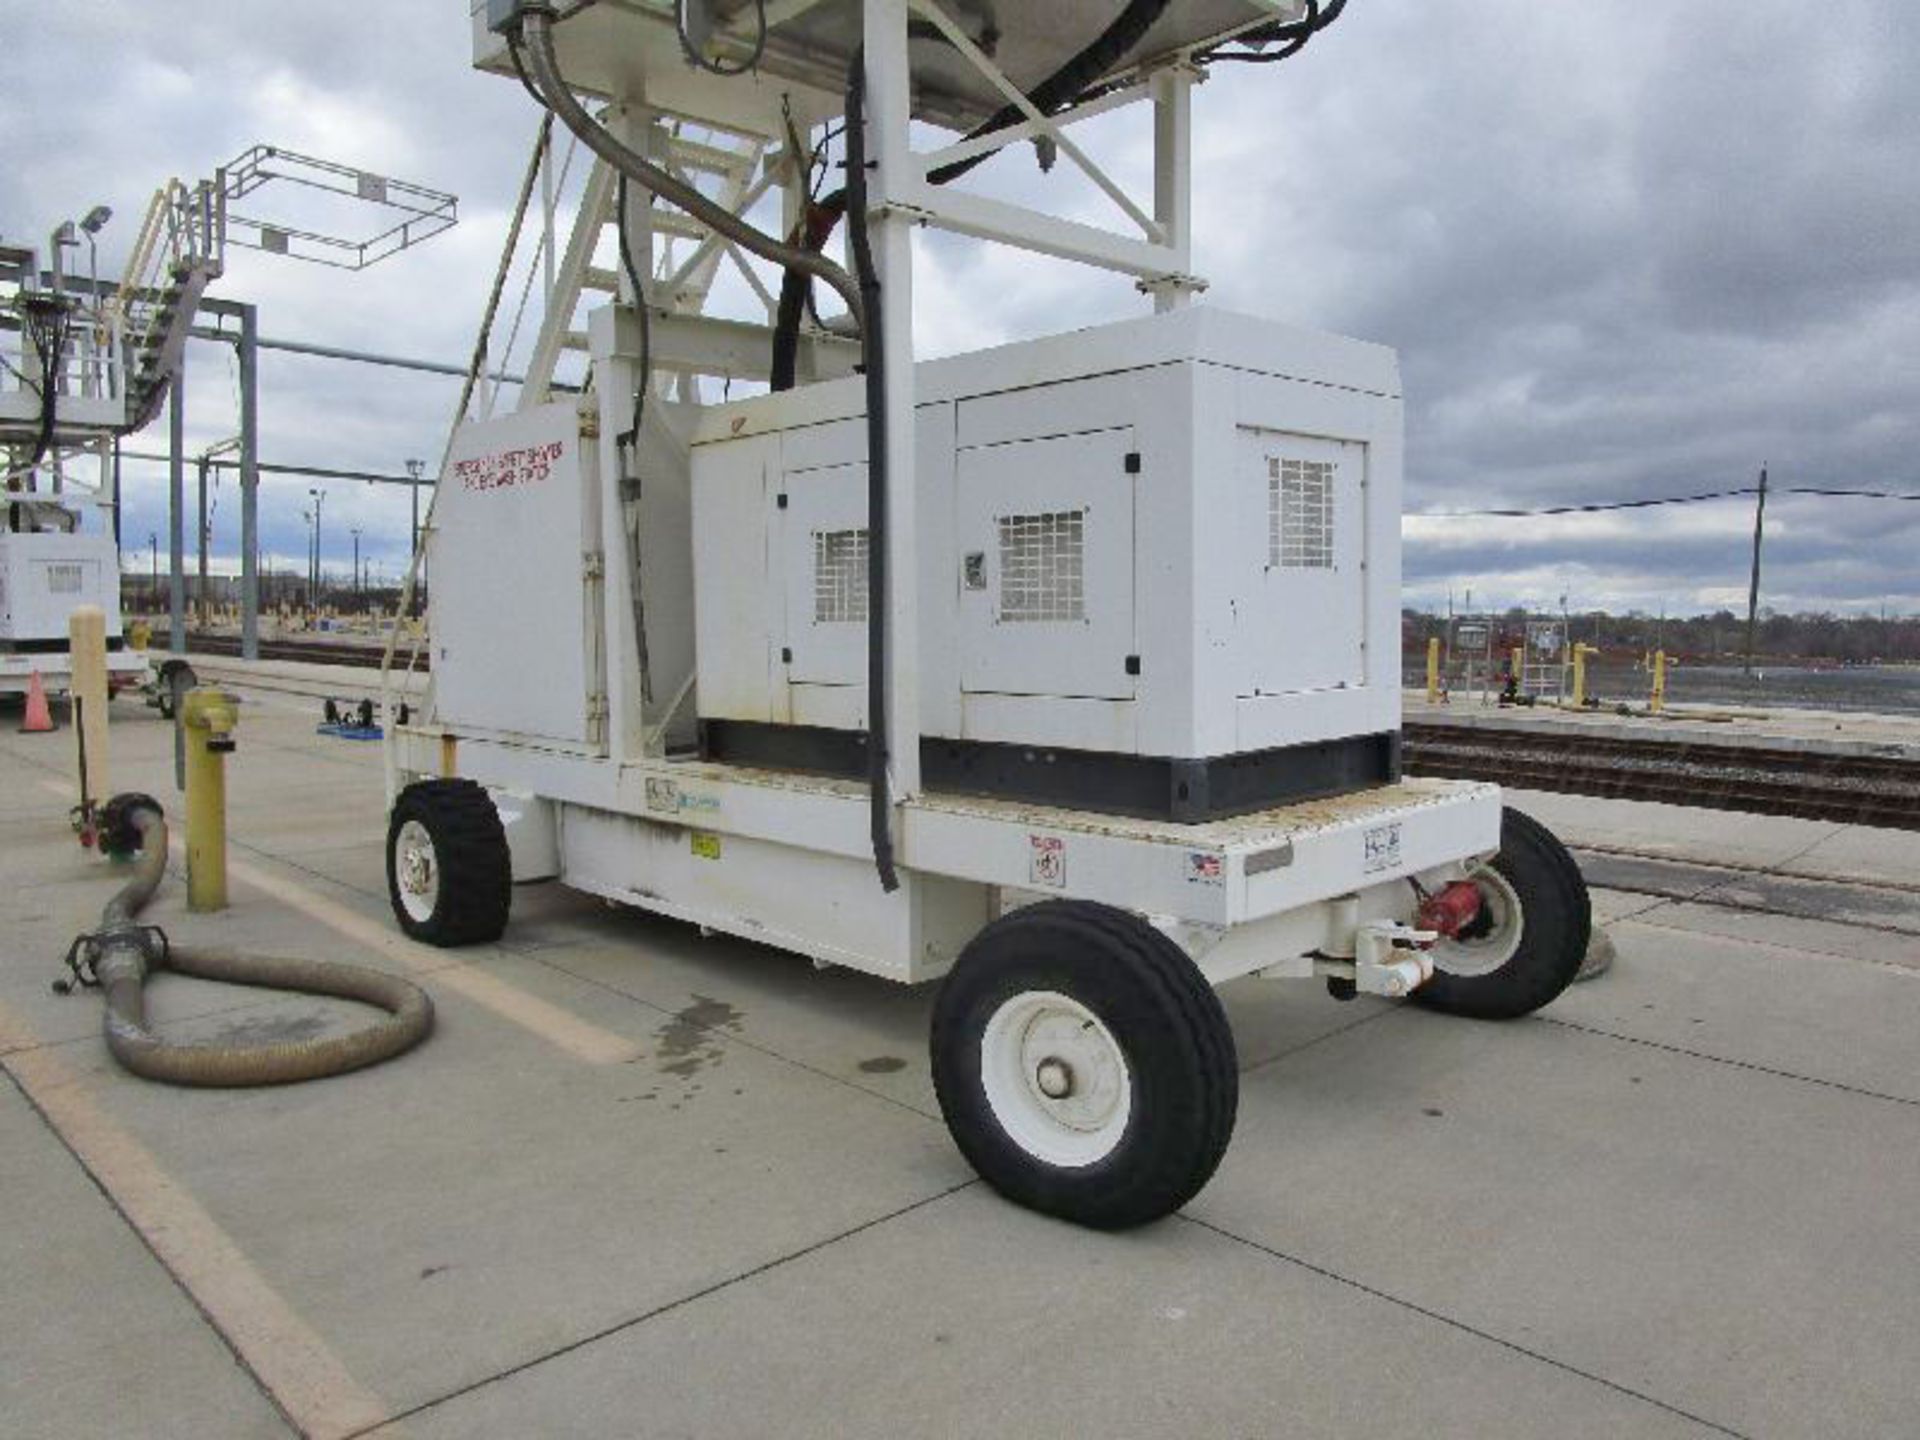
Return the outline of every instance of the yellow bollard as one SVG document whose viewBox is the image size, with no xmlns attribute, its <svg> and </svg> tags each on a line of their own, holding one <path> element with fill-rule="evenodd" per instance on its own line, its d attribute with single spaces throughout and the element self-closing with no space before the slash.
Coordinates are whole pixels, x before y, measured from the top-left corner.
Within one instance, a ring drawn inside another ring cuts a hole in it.
<svg viewBox="0 0 1920 1440">
<path fill-rule="evenodd" d="M 99 606 L 81 605 L 72 610 L 69 621 L 70 693 L 75 705 L 76 764 L 80 803 L 86 807 L 97 797 L 111 794 L 108 776 L 108 678 L 104 612 Z"/>
<path fill-rule="evenodd" d="M 151 637 L 151 626 L 143 619 L 134 621 L 127 631 L 127 644 L 132 650 L 144 652 L 149 648 Z"/>
<path fill-rule="evenodd" d="M 1600 653 L 1598 647 L 1581 642 L 1572 646 L 1573 682 L 1572 708 L 1583 709 L 1586 704 L 1586 657 Z"/>
<path fill-rule="evenodd" d="M 1438 704 L 1440 692 L 1441 643 L 1439 637 L 1430 637 L 1427 653 L 1427 700 L 1429 704 Z"/>
<path fill-rule="evenodd" d="M 1652 680 L 1649 704 L 1649 711 L 1654 714 L 1663 713 L 1665 697 L 1667 660 L 1664 649 L 1655 652 L 1652 658 Z"/>
<path fill-rule="evenodd" d="M 235 749 L 233 734 L 238 718 L 236 698 L 209 687 L 197 687 L 184 697 L 181 714 L 186 753 L 187 872 L 189 909 L 196 912 L 221 910 L 227 907 L 225 757 Z"/>
</svg>

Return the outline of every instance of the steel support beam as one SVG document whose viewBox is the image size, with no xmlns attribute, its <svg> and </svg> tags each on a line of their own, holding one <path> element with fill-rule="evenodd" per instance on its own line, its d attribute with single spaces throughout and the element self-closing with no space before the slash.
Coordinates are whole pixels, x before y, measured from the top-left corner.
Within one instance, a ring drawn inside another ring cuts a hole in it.
<svg viewBox="0 0 1920 1440">
<path fill-rule="evenodd" d="M 258 458 L 258 355 L 259 345 L 257 309 L 249 303 L 242 309 L 238 359 L 240 395 L 241 577 L 241 652 L 244 660 L 259 659 L 258 495 L 260 468 Z"/>
<path fill-rule="evenodd" d="M 170 384 L 169 400 L 169 649 L 176 655 L 186 651 L 184 551 L 185 480 L 184 469 L 184 361 Z"/>
<path fill-rule="evenodd" d="M 915 364 L 913 340 L 913 218 L 896 203 L 899 187 L 928 191 L 911 145 L 907 0 L 864 0 L 865 110 L 869 161 L 870 236 L 881 296 L 881 314 L 868 320 L 881 326 L 885 350 L 883 372 L 887 404 L 887 473 L 886 594 L 869 598 L 886 613 L 886 694 L 868 696 L 869 706 L 885 706 L 892 794 L 896 806 L 917 796 L 921 788 L 918 641 L 917 487 L 915 477 Z"/>
</svg>

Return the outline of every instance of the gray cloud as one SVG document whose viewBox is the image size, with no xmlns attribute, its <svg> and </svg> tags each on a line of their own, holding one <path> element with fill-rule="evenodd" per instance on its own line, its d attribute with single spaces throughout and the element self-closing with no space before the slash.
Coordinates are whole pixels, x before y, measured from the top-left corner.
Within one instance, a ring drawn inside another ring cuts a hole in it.
<svg viewBox="0 0 1920 1440">
<path fill-rule="evenodd" d="M 1430 511 L 1637 497 L 1749 484 L 1764 460 L 1780 484 L 1872 484 L 1920 491 L 1920 115 L 1920 11 L 1886 0 L 1811 9 L 1779 0 L 1707 0 L 1637 11 L 1495 0 L 1444 7 L 1355 0 L 1337 27 L 1286 66 L 1222 68 L 1197 96 L 1199 260 L 1217 304 L 1388 342 L 1401 349 L 1408 391 L 1409 510 Z M 198 174 L 260 139 L 415 178 L 462 195 L 461 228 L 359 277 L 239 256 L 221 292 L 260 301 L 266 332 L 457 361 L 469 347 L 534 116 L 515 85 L 468 70 L 465 6 L 452 0 L 351 10 L 204 0 L 52 6 L 15 34 L 0 122 L 16 140 L 0 164 L 0 228 L 31 235 L 103 198 L 120 212 L 102 254 L 117 258 L 147 191 L 168 173 Z M 1743 589 L 1750 515 L 1737 502 L 1607 521 L 1413 521 L 1406 564 L 1410 598 L 1433 602 L 1452 584 L 1493 600 L 1709 608 Z M 266 361 L 265 452 L 278 459 L 396 472 L 407 455 L 437 456 L 456 384 L 275 355 Z M 946 238 L 922 243 L 919 334 L 931 353 L 1138 313 L 1128 283 Z M 1776 606 L 1920 610 L 1920 503 L 1781 500 L 1769 533 L 1769 597 Z M 1099 196 L 1016 150 L 980 171 L 980 186 L 1101 215 Z M 391 565 L 406 529 L 403 496 L 336 485 L 327 516 L 376 530 Z M 197 444 L 231 428 L 226 359 L 197 346 L 189 400 Z M 1086 133 L 1121 174 L 1144 182 L 1148 144 L 1139 116 L 1092 122 Z M 305 486 L 281 481 L 268 487 L 268 546 L 298 555 Z M 152 469 L 134 471 L 128 532 L 156 528 L 160 495 Z M 66 103 L 80 62 L 112 80 L 97 103 Z"/>
</svg>

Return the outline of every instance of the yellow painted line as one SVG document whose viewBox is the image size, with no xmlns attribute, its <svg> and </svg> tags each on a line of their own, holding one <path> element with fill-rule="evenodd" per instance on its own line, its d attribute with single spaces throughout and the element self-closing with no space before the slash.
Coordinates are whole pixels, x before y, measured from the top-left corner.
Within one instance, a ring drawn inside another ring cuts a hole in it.
<svg viewBox="0 0 1920 1440">
<path fill-rule="evenodd" d="M 53 1048 L 42 1046 L 9 1055 L 1 1062 L 97 1182 L 273 1398 L 305 1435 L 334 1440 L 385 1422 L 395 1411 L 358 1382 L 323 1340 L 266 1281 L 235 1242 L 142 1145 L 97 1106 L 86 1085 Z M 0 1033 L 18 1037 L 32 1033 L 0 1005 Z"/>
<path fill-rule="evenodd" d="M 445 952 L 413 941 L 343 904 L 319 894 L 287 878 L 242 861 L 229 860 L 229 874 L 320 923 L 340 935 L 417 973 L 431 973 L 434 985 L 455 991 L 582 1061 L 592 1064 L 625 1063 L 640 1054 L 640 1046 L 634 1041 L 582 1019 L 470 964 L 449 964 Z"/>
</svg>

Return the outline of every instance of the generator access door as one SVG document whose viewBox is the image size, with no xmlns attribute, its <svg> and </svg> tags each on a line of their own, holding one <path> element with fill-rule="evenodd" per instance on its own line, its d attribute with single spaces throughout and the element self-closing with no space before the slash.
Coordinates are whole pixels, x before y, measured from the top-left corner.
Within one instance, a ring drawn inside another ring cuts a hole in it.
<svg viewBox="0 0 1920 1440">
<path fill-rule="evenodd" d="M 961 673 L 963 691 L 1009 695 L 1129 699 L 1135 697 L 1134 509 L 1133 430 L 1125 428 L 965 448 L 957 456 L 956 532 L 959 546 Z"/>
<path fill-rule="evenodd" d="M 465 425 L 458 431 L 434 504 L 427 552 L 435 709 L 438 718 L 458 732 L 537 740 L 599 753 L 605 745 L 605 679 L 600 637 L 602 565 L 596 509 L 588 503 L 594 441 L 582 438 L 576 405 L 570 400 Z"/>
</svg>

